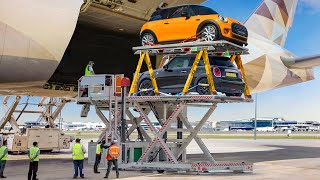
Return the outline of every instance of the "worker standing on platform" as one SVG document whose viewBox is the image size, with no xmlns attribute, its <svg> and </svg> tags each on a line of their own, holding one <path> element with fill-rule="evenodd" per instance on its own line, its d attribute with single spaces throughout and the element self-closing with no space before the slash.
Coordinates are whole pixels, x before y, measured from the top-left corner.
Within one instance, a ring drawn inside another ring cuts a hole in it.
<svg viewBox="0 0 320 180">
<path fill-rule="evenodd" d="M 92 75 L 96 74 L 95 73 L 93 69 L 94 62 L 93 61 L 89 61 L 89 62 L 85 69 L 85 76 Z"/>
<path fill-rule="evenodd" d="M 83 178 L 84 178 L 83 169 L 84 153 L 85 155 L 86 151 L 84 147 L 80 142 L 81 139 L 77 138 L 75 143 L 72 148 L 72 155 L 74 167 L 74 174 L 73 179 L 76 179 L 78 176 L 78 169 L 80 172 L 80 177 Z"/>
<path fill-rule="evenodd" d="M 117 163 L 118 158 L 120 155 L 120 149 L 115 142 L 111 142 L 111 146 L 109 147 L 108 152 L 106 158 L 108 161 L 108 167 L 107 172 L 104 178 L 108 178 L 108 176 L 109 176 L 112 164 L 114 164 L 114 165 L 116 169 L 116 177 L 119 178 L 118 161 Z"/>
<path fill-rule="evenodd" d="M 94 167 L 94 173 L 101 173 L 99 172 L 98 171 L 98 167 L 101 160 L 102 152 L 103 154 L 103 149 L 106 149 L 110 147 L 108 146 L 105 145 L 106 142 L 104 138 L 101 142 L 102 143 L 98 143 L 96 147 L 96 157 Z"/>
<path fill-rule="evenodd" d="M 0 148 L 0 178 L 6 178 L 3 174 L 5 167 L 8 154 L 7 143 L 6 139 L 5 141 L 4 139 L 3 144 Z"/>
<path fill-rule="evenodd" d="M 39 161 L 40 149 L 38 148 L 38 144 L 37 142 L 33 142 L 33 148 L 32 146 L 28 152 L 28 156 L 30 160 L 28 176 L 28 180 L 37 180 L 38 163 Z"/>
</svg>

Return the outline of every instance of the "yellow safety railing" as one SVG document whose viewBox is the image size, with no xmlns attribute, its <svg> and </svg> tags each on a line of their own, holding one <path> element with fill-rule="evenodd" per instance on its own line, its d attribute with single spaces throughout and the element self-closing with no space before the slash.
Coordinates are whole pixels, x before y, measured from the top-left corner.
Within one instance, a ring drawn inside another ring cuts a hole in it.
<svg viewBox="0 0 320 180">
<path fill-rule="evenodd" d="M 209 86 L 209 89 L 212 95 L 215 95 L 216 93 L 215 87 L 214 85 L 214 81 L 212 76 L 211 67 L 207 51 L 207 49 L 202 49 L 204 50 L 200 50 L 196 56 L 196 57 L 192 66 L 187 80 L 182 92 L 184 94 L 188 93 L 188 91 L 197 68 L 199 63 L 201 59 L 201 57 L 203 58 L 206 74 Z"/>
<path fill-rule="evenodd" d="M 217 94 L 215 89 L 213 76 L 212 75 L 211 67 L 208 54 L 207 49 L 203 49 L 198 52 L 195 59 L 190 71 L 188 78 L 183 89 L 182 94 L 187 94 L 195 73 L 201 58 L 203 59 L 209 88 L 211 95 L 215 95 Z M 140 57 L 134 76 L 130 90 L 129 95 L 130 96 L 137 92 L 137 86 L 139 75 L 139 74 L 144 60 L 147 65 L 148 71 L 149 71 L 150 77 L 155 94 L 158 95 L 160 94 L 152 66 L 150 59 L 149 53 L 147 52 L 140 52 Z M 251 96 L 247 83 L 247 81 L 245 73 L 242 62 L 241 55 L 232 55 L 230 59 L 232 63 L 236 62 L 238 69 L 241 71 L 243 80 L 245 84 L 244 93 L 245 97 L 247 98 L 251 98 Z"/>
<path fill-rule="evenodd" d="M 150 59 L 149 53 L 147 52 L 140 52 L 140 58 L 138 62 L 138 63 L 134 76 L 131 87 L 130 86 L 129 96 L 130 96 L 136 92 L 137 92 L 137 86 L 139 75 L 143 62 L 144 60 L 147 65 L 148 71 L 149 71 L 150 77 L 154 91 L 156 95 L 159 95 L 159 92 L 155 77 L 154 78 L 154 73 Z"/>
<path fill-rule="evenodd" d="M 251 98 L 251 95 L 249 90 L 247 81 L 244 68 L 243 65 L 243 64 L 242 60 L 241 55 L 232 55 L 230 61 L 231 59 L 232 64 L 234 62 L 236 62 L 236 64 L 238 68 L 241 72 L 242 74 L 242 78 L 245 84 L 244 93 L 245 97 L 247 98 Z"/>
</svg>

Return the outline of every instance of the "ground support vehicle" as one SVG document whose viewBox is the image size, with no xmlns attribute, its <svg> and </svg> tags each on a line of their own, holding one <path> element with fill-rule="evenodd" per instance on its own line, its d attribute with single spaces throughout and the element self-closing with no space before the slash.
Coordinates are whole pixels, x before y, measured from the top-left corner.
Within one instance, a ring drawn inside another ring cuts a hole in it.
<svg viewBox="0 0 320 180">
<path fill-rule="evenodd" d="M 170 171 L 184 171 L 200 173 L 205 172 L 223 172 L 227 171 L 238 172 L 251 172 L 254 164 L 245 162 L 216 162 L 209 150 L 198 135 L 200 130 L 219 104 L 224 103 L 247 103 L 252 102 L 248 88 L 244 97 L 231 97 L 215 95 L 213 86 L 211 86 L 212 95 L 197 95 L 187 94 L 189 88 L 187 83 L 182 95 L 172 96 L 161 93 L 157 90 L 156 79 L 153 78 L 155 96 L 135 96 L 135 89 L 140 69 L 143 61 L 146 61 L 152 77 L 152 69 L 149 57 L 149 53 L 158 53 L 160 47 L 149 47 L 145 51 L 137 49 L 141 55 L 135 76 L 128 95 L 126 93 L 126 88 L 122 87 L 121 92 L 124 98 L 119 98 L 118 94 L 114 91 L 116 87 L 112 84 L 105 83 L 106 77 L 115 82 L 117 75 L 96 75 L 84 77 L 79 82 L 79 89 L 84 88 L 99 88 L 94 92 L 89 90 L 88 97 L 81 97 L 80 92 L 77 100 L 79 104 L 83 104 L 94 105 L 97 114 L 106 125 L 106 129 L 102 133 L 98 141 L 105 136 L 108 143 L 115 140 L 121 149 L 121 155 L 119 158 L 119 168 L 126 170 L 154 170 L 159 172 Z M 216 49 L 228 47 L 231 54 L 237 56 L 232 59 L 242 66 L 241 61 L 240 54 L 246 53 L 245 49 L 227 42 L 212 42 L 205 46 L 193 43 L 193 52 L 189 46 L 179 45 L 170 45 L 173 46 L 179 46 L 179 49 L 187 48 L 191 50 L 183 53 L 195 53 L 200 57 L 202 54 L 215 53 L 213 49 Z M 186 149 L 192 140 L 196 142 L 205 155 L 206 160 L 201 162 L 188 159 Z M 197 107 L 206 108 L 206 112 L 195 127 L 192 126 L 188 118 L 187 107 Z M 89 142 L 88 163 L 94 163 L 96 143 Z M 142 122 L 148 125 L 148 132 L 141 125 Z M 139 137 L 134 141 L 133 133 L 135 130 Z M 160 129 L 156 128 L 154 121 L 160 123 Z M 168 48 L 163 47 L 161 53 L 169 51 Z M 104 115 L 103 110 L 109 114 L 109 119 Z M 106 166 L 105 158 L 101 163 Z M 172 126 L 175 122 L 178 126 Z M 171 49 L 168 53 L 172 53 Z"/>
<path fill-rule="evenodd" d="M 9 96 L 6 96 L 3 101 L 2 105 L 5 110 L 5 114 L 0 123 L 1 134 L 3 139 L 7 140 L 8 144 L 8 151 L 13 153 L 20 152 L 26 152 L 31 147 L 33 142 L 38 142 L 40 150 L 45 150 L 49 151 L 51 150 L 70 149 L 70 143 L 73 139 L 73 137 L 62 134 L 60 130 L 55 125 L 55 121 L 66 103 L 71 101 L 64 99 L 54 100 L 51 98 L 47 103 L 48 98 L 43 98 L 36 104 L 28 103 L 28 98 L 25 104 L 21 102 L 21 97 L 17 95 L 9 108 L 8 104 Z M 36 122 L 43 122 L 47 123 L 46 128 L 41 128 L 27 127 L 19 128 L 18 121 L 23 113 L 41 114 Z M 38 111 L 32 110 L 28 110 L 27 107 L 32 105 L 36 105 L 39 109 Z M 20 110 L 16 109 L 19 103 L 25 106 Z M 9 123 L 11 128 L 5 131 L 5 126 Z M 20 113 L 16 118 L 14 115 L 14 113 Z"/>
</svg>

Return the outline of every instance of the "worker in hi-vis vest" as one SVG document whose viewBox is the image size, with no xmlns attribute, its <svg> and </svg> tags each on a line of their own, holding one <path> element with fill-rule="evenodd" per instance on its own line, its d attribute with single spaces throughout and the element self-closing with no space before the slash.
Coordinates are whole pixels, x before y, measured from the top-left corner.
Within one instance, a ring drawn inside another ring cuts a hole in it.
<svg viewBox="0 0 320 180">
<path fill-rule="evenodd" d="M 0 148 L 0 178 L 6 178 L 3 174 L 5 167 L 8 154 L 7 143 L 6 139 L 5 141 L 4 139 L 3 144 Z"/>
<path fill-rule="evenodd" d="M 115 142 L 111 142 L 111 145 L 108 149 L 107 155 L 106 158 L 108 161 L 108 167 L 107 172 L 104 178 L 108 178 L 111 168 L 111 167 L 113 163 L 116 169 L 116 177 L 119 178 L 118 161 L 117 163 L 118 158 L 120 155 L 120 149 Z"/>
<path fill-rule="evenodd" d="M 40 149 L 38 148 L 38 144 L 37 142 L 33 142 L 33 147 L 30 148 L 28 152 L 28 156 L 30 160 L 28 175 L 28 180 L 37 180 L 38 163 L 39 161 Z"/>
<path fill-rule="evenodd" d="M 89 62 L 85 69 L 85 76 L 92 75 L 94 75 L 95 74 L 93 68 L 94 62 L 93 61 L 89 61 Z"/>
<path fill-rule="evenodd" d="M 75 143 L 72 148 L 72 156 L 74 167 L 74 174 L 73 179 L 76 179 L 78 176 L 78 169 L 80 172 L 80 177 L 83 178 L 84 178 L 83 169 L 84 153 L 85 155 L 86 151 L 84 147 L 80 142 L 81 139 L 77 138 Z"/>
<path fill-rule="evenodd" d="M 105 145 L 106 142 L 104 138 L 100 143 L 97 144 L 96 149 L 96 157 L 94 167 L 94 173 L 101 173 L 99 172 L 98 172 L 99 162 L 100 164 L 102 154 L 104 149 L 105 149 L 109 148 L 110 147 Z"/>
</svg>

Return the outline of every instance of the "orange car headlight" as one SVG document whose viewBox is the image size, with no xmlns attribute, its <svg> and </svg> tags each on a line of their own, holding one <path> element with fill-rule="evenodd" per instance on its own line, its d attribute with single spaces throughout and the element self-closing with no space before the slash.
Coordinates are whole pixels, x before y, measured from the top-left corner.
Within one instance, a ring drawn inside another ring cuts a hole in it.
<svg viewBox="0 0 320 180">
<path fill-rule="evenodd" d="M 221 21 L 225 23 L 228 23 L 228 18 L 224 17 L 220 15 L 218 16 Z"/>
</svg>

